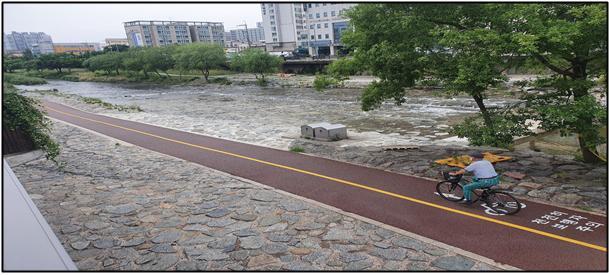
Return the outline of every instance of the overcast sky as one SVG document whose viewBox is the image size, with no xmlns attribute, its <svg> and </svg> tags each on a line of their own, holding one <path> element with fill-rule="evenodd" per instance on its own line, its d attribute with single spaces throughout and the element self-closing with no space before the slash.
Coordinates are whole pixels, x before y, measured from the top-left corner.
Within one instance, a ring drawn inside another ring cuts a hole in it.
<svg viewBox="0 0 609 275">
<path fill-rule="evenodd" d="M 146 4 L 4 4 L 3 32 L 7 33 L 12 31 L 23 32 L 44 32 L 52 37 L 54 43 L 69 42 L 103 42 L 105 38 L 125 38 L 126 34 L 122 23 L 127 21 L 142 20 L 208 21 L 224 23 L 225 31 L 243 27 L 236 27 L 245 21 L 250 26 L 255 27 L 256 22 L 262 21 L 260 4 L 243 4 L 239 3 L 231 4 Z"/>
</svg>

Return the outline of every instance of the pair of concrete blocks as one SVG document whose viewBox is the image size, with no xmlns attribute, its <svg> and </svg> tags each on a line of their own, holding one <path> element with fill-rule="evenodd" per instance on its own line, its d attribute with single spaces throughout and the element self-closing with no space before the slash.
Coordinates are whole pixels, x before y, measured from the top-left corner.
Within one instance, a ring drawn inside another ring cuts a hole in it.
<svg viewBox="0 0 609 275">
<path fill-rule="evenodd" d="M 346 126 L 341 124 L 333 124 L 325 122 L 317 123 L 303 125 L 301 127 L 301 136 L 305 138 L 318 140 L 331 141 L 335 141 L 347 138 L 347 133 Z"/>
</svg>

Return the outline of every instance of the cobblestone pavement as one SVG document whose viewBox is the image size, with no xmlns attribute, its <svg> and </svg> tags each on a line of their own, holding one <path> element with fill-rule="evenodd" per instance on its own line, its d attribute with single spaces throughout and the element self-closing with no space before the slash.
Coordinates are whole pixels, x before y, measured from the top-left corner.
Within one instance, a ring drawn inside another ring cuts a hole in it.
<svg viewBox="0 0 609 275">
<path fill-rule="evenodd" d="M 198 165 L 126 144 L 61 123 L 55 123 L 53 135 L 61 144 L 60 166 L 44 159 L 38 159 L 12 168 L 80 270 L 425 270 L 492 270 L 497 268 L 483 262 L 457 254 L 453 250 L 434 245 L 281 193 L 260 185 L 244 181 Z"/>
</svg>

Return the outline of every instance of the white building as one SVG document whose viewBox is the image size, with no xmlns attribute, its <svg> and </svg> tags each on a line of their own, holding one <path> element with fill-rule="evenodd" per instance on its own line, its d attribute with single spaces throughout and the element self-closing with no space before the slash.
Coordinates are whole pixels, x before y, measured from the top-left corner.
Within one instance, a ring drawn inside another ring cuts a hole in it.
<svg viewBox="0 0 609 275">
<path fill-rule="evenodd" d="M 335 56 L 337 49 L 341 48 L 340 40 L 341 34 L 347 27 L 347 20 L 343 15 L 345 10 L 356 4 L 330 3 L 262 3 L 261 8 L 267 51 L 291 51 L 299 47 L 308 48 L 309 52 L 312 56 Z"/>
<path fill-rule="evenodd" d="M 304 5 L 301 3 L 283 3 L 279 4 L 275 3 L 261 3 L 261 9 L 263 21 L 262 26 L 263 26 L 267 51 L 291 51 L 297 48 L 302 40 L 304 39 L 304 28 L 305 24 L 304 17 Z"/>
<path fill-rule="evenodd" d="M 357 4 L 335 3 L 305 3 L 306 15 L 306 24 L 307 36 L 306 45 L 309 49 L 309 53 L 313 56 L 335 56 L 338 49 L 342 47 L 340 40 L 342 32 L 348 27 L 348 19 L 342 14 L 348 9 Z"/>
<path fill-rule="evenodd" d="M 4 54 L 20 54 L 27 49 L 31 50 L 34 55 L 45 54 L 49 54 L 54 52 L 53 47 L 52 37 L 42 32 L 14 32 L 14 31 L 9 34 L 3 34 Z"/>
</svg>

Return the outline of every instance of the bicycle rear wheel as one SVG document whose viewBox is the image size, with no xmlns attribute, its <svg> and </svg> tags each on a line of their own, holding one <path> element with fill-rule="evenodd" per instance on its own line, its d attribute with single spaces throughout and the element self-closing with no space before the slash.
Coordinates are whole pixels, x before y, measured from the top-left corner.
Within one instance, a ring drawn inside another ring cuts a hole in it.
<svg viewBox="0 0 609 275">
<path fill-rule="evenodd" d="M 521 207 L 520 203 L 511 195 L 508 193 L 500 191 L 491 191 L 486 200 L 489 207 L 499 214 L 511 215 L 515 214 L 520 211 Z"/>
<path fill-rule="evenodd" d="M 438 194 L 443 198 L 447 200 L 455 202 L 458 201 L 462 200 L 464 197 L 462 186 L 457 183 L 453 183 L 448 181 L 442 181 L 437 184 L 436 189 Z"/>
</svg>

